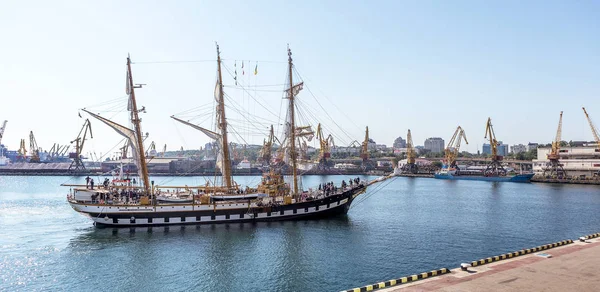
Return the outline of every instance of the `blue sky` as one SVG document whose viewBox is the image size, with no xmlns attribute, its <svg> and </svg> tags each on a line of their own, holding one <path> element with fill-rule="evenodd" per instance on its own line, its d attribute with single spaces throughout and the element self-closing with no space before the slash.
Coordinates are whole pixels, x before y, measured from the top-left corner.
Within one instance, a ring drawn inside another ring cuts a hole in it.
<svg viewBox="0 0 600 292">
<path fill-rule="evenodd" d="M 369 126 L 371 137 L 379 143 L 390 145 L 397 136 L 406 137 L 407 129 L 411 129 L 415 144 L 422 145 L 426 137 L 439 136 L 448 141 L 457 125 L 464 127 L 470 142 L 466 149 L 475 153 L 482 146 L 486 117 L 492 117 L 497 138 L 507 143 L 549 142 L 555 135 L 559 112 L 564 111 L 563 140 L 589 140 L 593 138 L 580 106 L 585 106 L 593 118 L 600 124 L 600 31 L 600 2 L 588 1 L 170 1 L 41 1 L 37 2 L 3 1 L 0 11 L 0 95 L 2 99 L 0 120 L 9 120 L 3 143 L 13 150 L 33 129 L 39 145 L 48 150 L 54 143 L 65 144 L 75 138 L 83 122 L 77 115 L 78 109 L 117 99 L 124 100 L 125 59 L 129 52 L 132 57 L 135 82 L 148 84 L 137 92 L 140 105 L 146 106 L 148 113 L 143 115 L 143 128 L 158 145 L 167 144 L 169 149 L 196 149 L 209 139 L 168 119 L 170 115 L 211 103 L 216 69 L 215 62 L 145 64 L 140 62 L 215 60 L 215 40 L 220 44 L 225 65 L 231 69 L 235 59 L 260 68 L 258 76 L 244 75 L 246 84 L 273 85 L 284 83 L 286 71 L 286 44 L 291 44 L 296 67 L 310 90 L 304 90 L 298 98 L 319 117 L 325 116 L 316 104 L 316 98 L 346 134 L 337 133 L 339 145 L 363 138 L 364 126 Z M 242 108 L 269 121 L 276 120 L 282 105 L 281 92 L 244 91 L 230 87 L 227 92 Z M 87 151 L 109 152 L 121 138 L 99 123 L 92 120 L 95 138 L 89 142 Z M 263 137 L 242 129 L 239 136 L 251 143 L 261 142 Z M 104 112 L 125 124 L 124 113 Z M 323 118 L 326 129 L 337 130 L 330 119 Z M 256 105 L 255 98 L 268 106 L 270 112 Z M 231 76 L 225 75 L 225 83 L 232 85 Z"/>
</svg>

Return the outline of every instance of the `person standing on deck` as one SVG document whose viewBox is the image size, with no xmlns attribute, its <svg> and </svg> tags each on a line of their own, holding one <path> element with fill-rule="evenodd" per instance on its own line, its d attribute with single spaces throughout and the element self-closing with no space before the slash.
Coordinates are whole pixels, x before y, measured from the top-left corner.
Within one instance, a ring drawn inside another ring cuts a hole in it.
<svg viewBox="0 0 600 292">
<path fill-rule="evenodd" d="M 86 188 L 89 188 L 90 180 L 91 179 L 88 175 L 86 178 Z"/>
</svg>

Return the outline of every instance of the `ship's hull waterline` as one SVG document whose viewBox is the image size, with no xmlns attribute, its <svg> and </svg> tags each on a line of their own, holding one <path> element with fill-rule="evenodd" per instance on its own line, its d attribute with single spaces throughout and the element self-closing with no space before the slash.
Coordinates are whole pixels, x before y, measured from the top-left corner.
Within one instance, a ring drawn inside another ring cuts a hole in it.
<svg viewBox="0 0 600 292">
<path fill-rule="evenodd" d="M 283 205 L 271 206 L 249 207 L 247 203 L 232 203 L 226 202 L 215 205 L 202 205 L 180 204 L 148 206 L 130 205 L 107 205 L 89 204 L 72 201 L 68 201 L 73 209 L 92 219 L 96 227 L 137 227 L 183 225 L 257 222 L 327 218 L 347 213 L 354 198 L 359 194 L 365 191 L 366 186 L 360 185 L 337 194 L 318 199 Z"/>
</svg>

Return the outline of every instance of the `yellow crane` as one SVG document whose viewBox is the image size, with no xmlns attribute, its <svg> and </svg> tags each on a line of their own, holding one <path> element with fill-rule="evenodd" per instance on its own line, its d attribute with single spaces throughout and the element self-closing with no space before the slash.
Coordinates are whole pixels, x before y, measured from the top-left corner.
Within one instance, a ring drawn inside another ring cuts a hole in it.
<svg viewBox="0 0 600 292">
<path fill-rule="evenodd" d="M 26 161 L 26 155 L 28 151 L 27 150 L 25 144 L 25 139 L 21 139 L 20 143 L 20 147 L 18 151 L 18 156 L 19 160 Z"/>
<path fill-rule="evenodd" d="M 365 138 L 361 145 L 361 149 L 360 156 L 362 160 L 362 166 L 365 171 L 369 168 L 370 168 L 369 163 L 369 152 L 368 145 L 370 140 L 369 138 L 369 134 L 368 125 L 366 128 L 365 134 Z"/>
<path fill-rule="evenodd" d="M 456 159 L 458 156 L 462 140 L 464 140 L 467 145 L 468 143 L 467 138 L 465 133 L 463 129 L 459 126 L 458 126 L 448 144 L 445 150 L 445 154 L 446 166 L 450 169 L 457 168 L 456 163 Z"/>
<path fill-rule="evenodd" d="M 34 135 L 32 131 L 30 131 L 30 136 L 29 134 L 30 142 L 30 153 L 31 157 L 30 158 L 30 162 L 34 163 L 38 163 L 40 162 L 39 149 Z"/>
<path fill-rule="evenodd" d="M 82 153 L 85 142 L 86 141 L 88 132 L 89 132 L 91 138 L 93 138 L 90 120 L 86 119 L 77 137 L 69 143 L 75 143 L 75 152 L 69 153 L 69 158 L 72 158 L 73 160 L 69 167 L 69 170 L 73 169 L 77 170 L 81 169 L 85 169 L 82 159 Z"/>
<path fill-rule="evenodd" d="M 486 126 L 485 139 L 489 139 L 490 146 L 491 152 L 491 162 L 488 164 L 484 173 L 487 176 L 502 176 L 506 175 L 506 171 L 502 165 L 501 161 L 503 160 L 503 156 L 499 156 L 497 150 L 498 144 L 493 127 L 491 122 L 491 118 L 488 118 Z"/>
<path fill-rule="evenodd" d="M 551 151 L 547 156 L 548 161 L 543 171 L 544 178 L 548 172 L 551 177 L 557 177 L 561 178 L 567 175 L 562 166 L 559 162 L 560 157 L 559 152 L 560 154 L 561 135 L 562 131 L 562 121 L 563 113 L 561 110 L 560 114 L 558 126 L 555 138 L 552 142 L 552 146 Z"/>
<path fill-rule="evenodd" d="M 317 129 L 317 138 L 319 139 L 320 147 L 319 163 L 320 167 L 328 168 L 328 160 L 331 156 L 331 149 L 334 145 L 334 142 L 333 137 L 331 134 L 326 137 L 324 137 L 322 130 L 321 124 L 319 122 Z"/>
<path fill-rule="evenodd" d="M 264 165 L 268 165 L 271 163 L 273 142 L 274 142 L 275 137 L 274 136 L 274 132 L 273 125 L 271 125 L 269 134 L 268 139 L 264 139 L 263 144 L 263 146 L 260 152 L 260 156 L 259 158 Z"/>
<path fill-rule="evenodd" d="M 407 134 L 406 145 L 407 151 L 406 149 L 407 163 L 401 168 L 403 172 L 416 173 L 418 172 L 418 167 L 416 163 L 416 153 L 412 139 L 412 135 L 410 129 L 409 129 Z"/>
<path fill-rule="evenodd" d="M 600 152 L 600 137 L 598 133 L 597 129 L 592 122 L 585 108 L 586 107 L 582 107 L 583 110 L 590 126 L 591 130 L 595 140 L 597 149 L 596 151 Z"/>
</svg>

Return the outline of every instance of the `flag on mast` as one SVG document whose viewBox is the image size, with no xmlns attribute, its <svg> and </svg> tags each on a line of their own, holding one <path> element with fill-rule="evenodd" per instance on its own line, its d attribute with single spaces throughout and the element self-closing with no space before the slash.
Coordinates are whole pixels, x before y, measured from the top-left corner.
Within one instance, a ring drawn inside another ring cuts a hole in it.
<svg viewBox="0 0 600 292">
<path fill-rule="evenodd" d="M 254 75 L 257 75 L 258 71 L 257 70 L 257 63 L 256 63 L 254 71 Z"/>
</svg>

